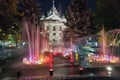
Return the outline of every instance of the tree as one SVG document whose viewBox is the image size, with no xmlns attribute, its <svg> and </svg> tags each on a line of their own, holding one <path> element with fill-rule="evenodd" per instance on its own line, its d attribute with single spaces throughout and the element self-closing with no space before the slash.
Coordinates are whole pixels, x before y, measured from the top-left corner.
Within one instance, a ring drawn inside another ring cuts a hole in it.
<svg viewBox="0 0 120 80">
<path fill-rule="evenodd" d="M 71 2 L 67 10 L 66 16 L 67 20 L 66 27 L 67 25 L 66 31 L 65 29 L 64 34 L 68 34 L 63 36 L 66 38 L 64 39 L 69 40 L 71 36 L 72 38 L 73 36 L 73 40 L 74 39 L 85 36 L 92 34 L 92 33 L 94 29 L 92 28 L 94 28 L 91 23 L 91 18 L 92 20 L 91 15 L 91 11 L 88 7 L 88 1 L 86 0 L 71 0 Z"/>
<path fill-rule="evenodd" d="M 38 20 L 38 16 L 40 11 L 39 10 L 38 11 L 39 7 L 36 1 L 36 0 L 0 0 L 0 37 L 1 35 L 0 40 L 7 40 L 10 34 L 12 37 L 13 37 L 16 43 L 16 47 L 18 42 L 18 37 L 21 33 L 21 30 L 22 28 L 20 24 L 21 24 L 23 17 L 26 17 L 29 21 L 33 22 L 34 19 L 33 18 L 34 16 L 36 20 Z"/>
<path fill-rule="evenodd" d="M 36 0 L 18 0 L 20 1 L 18 9 L 19 9 L 19 12 L 23 14 L 23 17 L 25 17 L 29 19 L 33 20 L 34 16 L 37 20 L 40 15 L 40 4 L 38 4 Z"/>
<path fill-rule="evenodd" d="M 96 10 L 94 14 L 94 22 L 96 26 L 97 26 L 100 31 L 101 29 L 103 24 L 104 24 L 105 28 L 106 31 L 111 30 L 116 28 L 120 28 L 120 1 L 118 0 L 96 0 Z"/>
<path fill-rule="evenodd" d="M 5 40 L 9 34 L 9 29 L 13 26 L 10 26 L 12 22 L 12 21 L 16 15 L 18 15 L 17 7 L 18 1 L 19 0 L 0 0 L 0 31 L 1 29 L 0 33 L 0 37 L 1 35 L 0 40 Z"/>
<path fill-rule="evenodd" d="M 0 0 L 0 15 L 6 16 L 10 15 L 8 16 L 13 15 L 18 13 L 17 10 L 17 5 L 19 1 L 17 0 Z"/>
<path fill-rule="evenodd" d="M 27 22 L 31 23 L 28 25 L 33 25 L 34 23 L 34 25 L 38 24 L 39 20 L 39 16 L 41 15 L 40 12 L 40 4 L 37 3 L 37 0 L 18 0 L 20 1 L 18 9 L 21 14 L 24 14 L 22 16 L 22 21 L 20 22 L 25 22 L 23 20 L 27 20 Z M 22 34 L 23 36 L 21 37 L 25 40 L 26 40 L 26 36 L 27 36 L 25 32 L 23 30 Z"/>
</svg>

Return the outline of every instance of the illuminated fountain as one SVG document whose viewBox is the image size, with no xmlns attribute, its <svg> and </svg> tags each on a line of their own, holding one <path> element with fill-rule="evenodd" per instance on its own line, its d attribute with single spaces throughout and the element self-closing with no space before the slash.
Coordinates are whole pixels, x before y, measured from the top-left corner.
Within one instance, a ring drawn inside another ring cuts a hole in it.
<svg viewBox="0 0 120 80">
<path fill-rule="evenodd" d="M 106 35 L 104 29 L 104 27 L 101 32 L 101 39 L 102 43 L 101 41 L 102 47 L 101 45 L 102 51 L 102 55 L 106 55 L 107 53 L 107 48 L 106 44 L 107 46 Z"/>
<path fill-rule="evenodd" d="M 108 40 L 110 48 L 110 51 L 112 55 L 118 55 L 119 51 L 120 43 L 120 29 L 117 29 L 107 32 L 108 36 Z M 116 49 L 115 50 L 115 48 L 116 48 Z"/>
<path fill-rule="evenodd" d="M 28 57 L 27 57 L 23 59 L 23 63 L 28 64 L 42 64 L 50 60 L 50 58 L 49 57 L 45 58 L 46 57 L 44 53 L 43 51 L 42 53 L 42 50 L 46 50 L 46 47 L 47 44 L 46 41 L 47 43 L 46 38 L 45 34 L 47 33 L 43 33 L 43 36 L 40 35 L 40 26 L 37 25 L 35 21 L 32 23 L 29 21 L 25 19 L 24 18 L 23 22 L 22 26 L 23 25 L 24 32 L 27 36 L 29 50 L 29 54 Z"/>
<path fill-rule="evenodd" d="M 75 61 L 73 59 L 73 48 L 72 44 L 73 46 L 72 42 L 73 40 L 71 36 L 70 43 L 70 48 L 69 52 L 70 58 L 70 62 L 71 62 Z"/>
<path fill-rule="evenodd" d="M 120 31 L 120 30 L 116 30 L 110 31 L 106 33 L 105 34 L 104 27 L 102 31 L 101 32 L 101 36 L 100 34 L 101 38 L 100 42 L 101 46 L 101 49 L 100 47 L 101 52 L 98 54 L 94 54 L 96 55 L 88 56 L 90 57 L 90 61 L 100 62 L 111 63 L 118 63 L 119 61 L 119 57 L 116 57 L 114 49 L 116 47 L 113 47 L 119 45 L 117 44 L 116 43 L 116 39 L 117 41 L 119 37 L 120 38 L 118 35 L 119 35 Z"/>
<path fill-rule="evenodd" d="M 74 53 L 78 52 L 76 50 L 77 47 L 73 44 L 73 40 L 71 36 L 70 41 L 65 42 L 65 46 L 63 50 L 62 48 L 63 53 L 62 51 L 64 57 L 68 59 L 69 58 L 71 63 L 75 62 L 74 61 L 74 56 L 73 58 Z M 78 59 L 78 54 L 77 57 Z"/>
<path fill-rule="evenodd" d="M 69 44 L 69 48 L 65 50 L 67 50 L 66 53 L 67 51 L 70 58 L 70 62 L 72 62 L 72 63 L 76 61 L 78 61 L 78 57 L 77 48 L 75 44 L 73 44 L 73 38 L 71 36 Z M 74 58 L 74 56 L 75 56 L 75 57 Z M 75 59 L 75 60 L 74 61 L 74 59 Z"/>
</svg>

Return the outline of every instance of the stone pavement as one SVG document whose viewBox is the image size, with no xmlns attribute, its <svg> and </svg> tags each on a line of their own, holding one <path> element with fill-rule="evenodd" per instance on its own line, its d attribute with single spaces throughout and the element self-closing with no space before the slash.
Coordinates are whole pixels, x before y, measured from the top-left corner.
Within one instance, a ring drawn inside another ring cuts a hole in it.
<svg viewBox="0 0 120 80">
<path fill-rule="evenodd" d="M 9 67 L 9 69 L 5 72 L 4 73 L 3 75 L 2 73 L 2 79 L 6 78 L 15 77 L 16 77 L 17 72 L 20 71 L 21 75 L 22 78 L 26 78 L 22 80 L 30 80 L 36 76 L 40 77 L 45 76 L 49 76 L 50 72 L 49 74 L 49 64 L 35 65 L 28 65 L 24 64 L 21 62 L 18 63 L 13 65 Z M 54 59 L 54 63 L 53 61 L 54 65 L 54 76 L 61 76 L 69 74 L 67 73 L 69 70 L 70 69 L 66 69 L 69 67 L 65 68 L 63 67 L 65 66 L 69 66 L 70 65 L 69 61 L 64 59 L 65 58 L 59 57 L 55 58 Z M 52 79 L 51 80 L 54 78 L 50 77 L 48 77 Z M 48 78 L 42 77 L 46 79 Z M 9 80 L 11 79 L 7 79 L 5 80 Z M 60 77 L 58 80 L 61 79 Z M 37 80 L 36 78 L 35 80 Z"/>
<path fill-rule="evenodd" d="M 39 77 L 41 76 L 37 77 L 33 76 L 35 77 L 25 77 L 18 79 L 14 77 L 15 78 L 11 77 L 13 78 L 10 77 L 4 78 L 1 80 L 64 80 L 66 78 L 62 77 Z"/>
<path fill-rule="evenodd" d="M 18 79 L 15 77 L 9 77 L 1 79 L 3 80 L 63 80 L 73 78 L 83 77 L 85 76 L 75 75 L 71 75 L 67 76 L 35 76 L 31 77 L 33 76 L 29 77 L 22 77 Z"/>
</svg>

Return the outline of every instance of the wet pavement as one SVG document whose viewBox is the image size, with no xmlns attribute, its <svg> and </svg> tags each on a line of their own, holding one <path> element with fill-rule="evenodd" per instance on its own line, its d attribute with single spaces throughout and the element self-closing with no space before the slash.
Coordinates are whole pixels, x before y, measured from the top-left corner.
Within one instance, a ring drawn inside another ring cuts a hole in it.
<svg viewBox="0 0 120 80">
<path fill-rule="evenodd" d="M 120 69 L 119 65 L 118 67 L 113 67 L 113 70 L 110 72 L 109 73 L 106 69 L 106 67 L 94 68 L 85 68 L 83 72 L 83 73 L 82 75 L 79 69 L 79 65 L 74 64 L 76 63 L 72 64 L 68 59 L 66 59 L 60 56 L 56 57 L 54 57 L 53 66 L 54 66 L 53 75 L 51 78 L 49 70 L 49 66 L 48 64 L 38 65 L 26 65 L 21 62 L 13 65 L 9 67 L 9 69 L 5 72 L 1 75 L 3 75 L 2 78 L 6 78 L 11 77 L 13 78 L 11 80 L 17 80 L 16 77 L 17 72 L 19 71 L 21 73 L 20 78 L 21 76 L 21 80 L 44 80 L 42 79 L 47 80 L 45 79 L 52 80 L 62 80 L 66 79 L 64 80 L 70 79 L 72 80 L 73 76 L 75 79 L 73 80 L 76 80 L 81 77 L 84 76 L 105 76 L 112 77 L 110 76 L 119 77 L 120 75 Z M 9 80 L 11 79 L 7 79 Z M 112 80 L 111 78 L 110 80 Z"/>
</svg>

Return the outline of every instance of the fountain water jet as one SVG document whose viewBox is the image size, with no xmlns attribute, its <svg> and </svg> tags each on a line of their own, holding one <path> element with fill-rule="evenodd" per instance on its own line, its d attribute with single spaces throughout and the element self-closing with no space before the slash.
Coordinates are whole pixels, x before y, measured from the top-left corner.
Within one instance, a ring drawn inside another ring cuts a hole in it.
<svg viewBox="0 0 120 80">
<path fill-rule="evenodd" d="M 102 53 L 100 53 L 100 54 L 96 56 L 96 55 L 93 56 L 93 60 L 99 62 L 104 62 L 117 63 L 119 62 L 119 58 L 114 55 L 113 53 L 113 49 L 110 49 L 109 40 L 110 39 L 112 39 L 110 38 L 114 39 L 112 34 L 111 36 L 110 33 L 112 31 L 108 32 L 105 33 L 104 28 L 103 28 L 100 35 L 101 36 L 101 40 L 100 44 L 102 44 L 101 47 Z M 115 35 L 113 36 L 117 36 L 119 35 Z M 109 39 L 108 38 L 109 35 Z"/>
<path fill-rule="evenodd" d="M 24 58 L 23 61 L 25 64 L 41 64 L 47 61 L 44 60 L 45 55 L 44 57 L 44 53 L 41 53 L 42 48 L 44 50 L 43 48 L 46 48 L 46 44 L 45 46 L 43 45 L 39 45 L 42 43 L 43 44 L 46 42 L 43 40 L 42 39 L 40 36 L 41 36 L 40 33 L 40 26 L 37 25 L 35 21 L 34 21 L 32 24 L 29 20 L 25 19 L 23 21 L 23 25 L 22 23 L 24 30 L 24 31 L 27 36 L 29 51 L 29 57 L 28 58 Z M 43 34 L 43 39 L 46 38 L 45 34 L 44 36 Z"/>
</svg>

